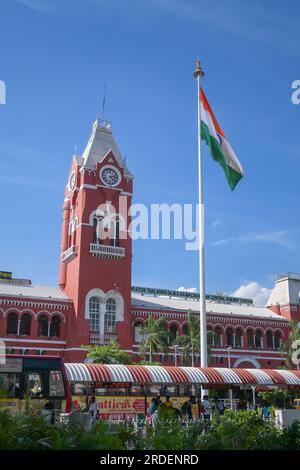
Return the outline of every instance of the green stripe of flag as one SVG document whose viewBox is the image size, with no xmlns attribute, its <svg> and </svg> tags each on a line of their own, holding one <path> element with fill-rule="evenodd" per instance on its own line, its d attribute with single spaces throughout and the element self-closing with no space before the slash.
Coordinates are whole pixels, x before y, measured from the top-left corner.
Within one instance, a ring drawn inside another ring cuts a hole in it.
<svg viewBox="0 0 300 470">
<path fill-rule="evenodd" d="M 212 158 L 219 163 L 222 167 L 224 171 L 231 190 L 233 190 L 238 182 L 243 176 L 241 173 L 239 173 L 227 164 L 223 151 L 220 144 L 218 140 L 211 136 L 207 124 L 201 121 L 201 137 L 206 143 L 209 147 Z"/>
</svg>

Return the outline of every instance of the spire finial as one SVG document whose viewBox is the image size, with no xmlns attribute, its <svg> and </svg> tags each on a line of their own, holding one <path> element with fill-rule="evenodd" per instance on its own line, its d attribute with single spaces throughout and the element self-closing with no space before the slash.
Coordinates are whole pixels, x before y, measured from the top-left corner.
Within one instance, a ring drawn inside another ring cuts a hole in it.
<svg viewBox="0 0 300 470">
<path fill-rule="evenodd" d="M 104 121 L 105 112 L 106 96 L 107 81 L 106 83 L 105 81 L 104 88 L 102 103 L 102 118 Z"/>
<path fill-rule="evenodd" d="M 196 78 L 202 78 L 205 74 L 201 67 L 201 63 L 199 59 L 199 56 L 196 61 L 196 67 L 194 72 L 193 75 Z"/>
</svg>

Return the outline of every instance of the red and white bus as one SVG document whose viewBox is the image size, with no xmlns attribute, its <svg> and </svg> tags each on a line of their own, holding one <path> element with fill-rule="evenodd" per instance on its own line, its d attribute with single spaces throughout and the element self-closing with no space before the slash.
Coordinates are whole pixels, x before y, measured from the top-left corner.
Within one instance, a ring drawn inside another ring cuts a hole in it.
<svg viewBox="0 0 300 470">
<path fill-rule="evenodd" d="M 71 412 L 71 402 L 70 387 L 62 359 L 58 357 L 45 356 L 39 357 L 35 356 L 7 355 L 0 362 L 0 406 L 9 408 L 14 413 L 20 412 L 24 411 L 28 397 L 33 403 L 40 404 L 42 408 L 46 403 L 50 403 L 56 412 Z"/>
</svg>

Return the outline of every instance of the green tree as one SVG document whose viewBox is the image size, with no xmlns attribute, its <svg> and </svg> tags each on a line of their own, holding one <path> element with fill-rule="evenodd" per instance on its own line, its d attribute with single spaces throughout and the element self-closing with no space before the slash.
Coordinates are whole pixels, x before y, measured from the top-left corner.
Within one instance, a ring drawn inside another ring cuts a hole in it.
<svg viewBox="0 0 300 470">
<path fill-rule="evenodd" d="M 295 392 L 291 390 L 282 390 L 278 389 L 280 390 L 272 390 L 263 392 L 259 392 L 258 395 L 259 399 L 263 402 L 267 402 L 267 403 L 275 408 L 285 408 L 285 403 L 288 398 L 294 396 Z"/>
<path fill-rule="evenodd" d="M 153 353 L 159 351 L 167 352 L 168 347 L 169 337 L 169 333 L 167 329 L 167 320 L 164 318 L 160 318 L 156 319 L 149 317 L 145 325 L 140 327 L 140 333 L 143 338 L 139 348 L 139 350 L 143 357 L 145 356 L 145 353 L 149 352 L 149 360 L 152 364 Z"/>
<path fill-rule="evenodd" d="M 295 364 L 293 361 L 293 353 L 294 355 L 296 349 L 299 349 L 300 341 L 300 334 L 299 327 L 297 321 L 291 321 L 290 324 L 290 330 L 288 338 L 281 344 L 280 349 L 282 353 L 286 353 L 285 363 L 287 368 L 289 369 L 293 369 L 295 368 Z M 298 343 L 295 348 L 294 342 L 299 341 L 299 343 Z"/>
<path fill-rule="evenodd" d="M 232 410 L 225 410 L 224 416 L 218 417 L 214 417 L 207 432 L 203 435 L 199 441 L 199 448 L 204 450 L 256 450 L 261 449 L 263 450 L 281 448 L 280 437 L 280 431 L 276 429 L 273 420 L 266 424 L 262 418 L 258 415 L 256 411 L 241 411 L 237 412 Z"/>
<path fill-rule="evenodd" d="M 200 321 L 193 315 L 190 310 L 187 315 L 187 326 L 185 334 L 177 337 L 177 342 L 183 349 L 183 360 L 184 364 L 188 365 L 191 356 L 191 365 L 194 366 L 195 364 L 195 357 L 196 353 L 200 353 Z"/>
<path fill-rule="evenodd" d="M 131 357 L 128 353 L 121 350 L 119 345 L 116 340 L 112 340 L 109 344 L 105 345 L 90 345 L 82 346 L 82 348 L 88 350 L 87 357 L 92 360 L 96 363 L 109 364 L 132 364 Z"/>
</svg>

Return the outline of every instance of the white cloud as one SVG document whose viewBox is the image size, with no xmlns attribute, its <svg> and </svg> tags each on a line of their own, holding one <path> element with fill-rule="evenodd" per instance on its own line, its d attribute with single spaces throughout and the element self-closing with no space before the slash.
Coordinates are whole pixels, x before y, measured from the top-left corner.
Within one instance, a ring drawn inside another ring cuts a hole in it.
<svg viewBox="0 0 300 470">
<path fill-rule="evenodd" d="M 178 288 L 177 291 L 184 292 L 186 292 L 197 293 L 197 288 L 193 287 L 187 288 L 182 286 Z"/>
<path fill-rule="evenodd" d="M 55 6 L 52 1 L 44 0 L 17 0 L 17 4 L 18 3 L 35 11 L 41 13 L 45 14 L 49 14 L 53 9 Z"/>
<path fill-rule="evenodd" d="M 221 225 L 223 225 L 223 220 L 220 218 L 218 218 L 212 222 L 211 225 L 212 228 L 215 228 Z"/>
<path fill-rule="evenodd" d="M 246 284 L 243 284 L 237 289 L 232 293 L 232 296 L 253 299 L 254 305 L 259 306 L 265 307 L 273 289 L 265 287 L 261 285 L 257 282 L 253 281 Z"/>
<path fill-rule="evenodd" d="M 290 238 L 291 233 L 295 232 L 297 230 L 284 230 L 280 231 L 268 232 L 258 233 L 254 233 L 242 234 L 238 236 L 234 237 L 230 237 L 225 239 L 220 239 L 213 243 L 216 246 L 218 246 L 230 243 L 244 243 L 263 242 L 267 242 L 289 248 L 295 248 L 295 244 Z"/>
<path fill-rule="evenodd" d="M 58 14 L 58 10 L 63 11 L 69 16 L 74 15 L 74 11 L 80 8 L 92 16 L 99 12 L 103 13 L 104 8 L 110 8 L 118 12 L 129 11 L 140 11 L 144 15 L 148 15 L 149 10 L 156 10 L 186 22 L 194 22 L 200 25 L 207 25 L 220 31 L 231 34 L 253 41 L 259 42 L 260 45 L 264 44 L 292 52 L 298 52 L 298 45 L 294 38 L 298 25 L 297 19 L 283 14 L 274 8 L 270 16 L 270 8 L 253 2 L 250 6 L 238 0 L 231 0 L 222 2 L 218 0 L 212 0 L 208 2 L 204 0 L 86 0 L 78 0 L 70 2 L 66 0 L 15 0 L 20 4 L 42 14 Z M 75 8 L 69 8 L 72 2 Z"/>
<path fill-rule="evenodd" d="M 275 8 L 271 16 L 267 7 L 253 3 L 251 7 L 244 5 L 238 0 L 233 0 L 229 2 L 220 2 L 220 0 L 212 0 L 208 3 L 203 0 L 192 1 L 182 0 L 151 0 L 151 4 L 154 4 L 167 12 L 180 18 L 203 24 L 209 24 L 228 33 L 236 35 L 250 40 L 254 40 L 277 48 L 295 50 L 297 46 L 290 31 L 297 31 L 298 25 L 291 17 L 286 17 L 281 13 L 276 15 Z M 277 33 L 285 29 L 284 38 Z"/>
</svg>

